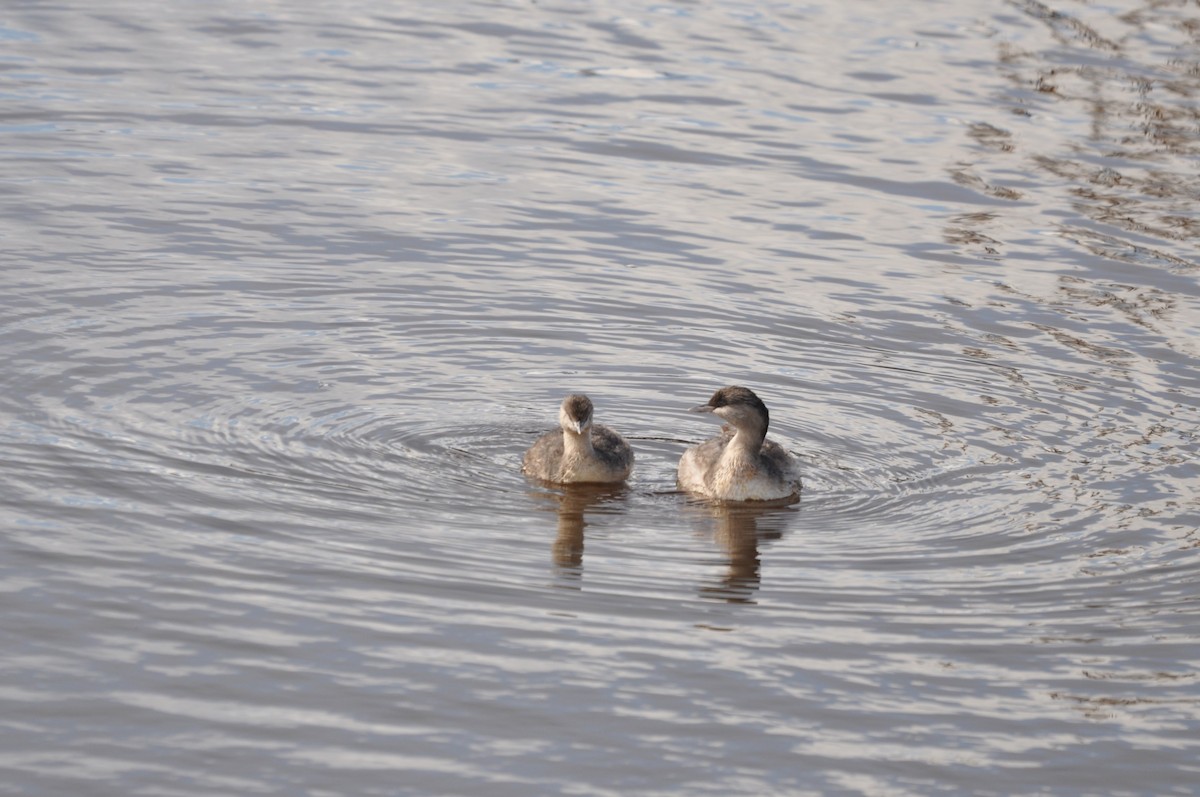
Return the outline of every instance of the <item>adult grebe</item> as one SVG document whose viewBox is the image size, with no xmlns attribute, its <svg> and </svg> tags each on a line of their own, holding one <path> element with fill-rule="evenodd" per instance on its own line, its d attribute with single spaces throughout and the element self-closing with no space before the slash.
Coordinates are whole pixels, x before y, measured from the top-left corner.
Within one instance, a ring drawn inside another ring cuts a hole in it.
<svg viewBox="0 0 1200 797">
<path fill-rule="evenodd" d="M 553 430 L 542 435 L 525 453 L 523 461 L 523 472 L 536 478 L 555 483 L 602 482 L 620 482 L 628 477 L 633 467 L 634 455 L 626 441 L 613 429 L 592 422 L 593 403 L 583 394 L 572 394 L 565 398 L 560 406 L 559 419 L 561 431 Z"/>
<path fill-rule="evenodd" d="M 765 439 L 769 421 L 769 413 L 764 403 L 748 387 L 728 386 L 716 391 L 707 404 L 692 408 L 693 412 L 712 413 L 729 422 L 719 436 L 687 449 L 680 459 L 677 478 L 680 488 L 715 499 L 733 501 L 779 500 L 797 496 L 802 491 L 797 461 L 779 444 Z"/>
</svg>

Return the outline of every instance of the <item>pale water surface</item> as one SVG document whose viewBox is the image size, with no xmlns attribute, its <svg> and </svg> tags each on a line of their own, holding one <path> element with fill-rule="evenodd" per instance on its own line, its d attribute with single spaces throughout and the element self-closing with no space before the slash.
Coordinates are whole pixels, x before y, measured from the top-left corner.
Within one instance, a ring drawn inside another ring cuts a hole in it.
<svg viewBox="0 0 1200 797">
<path fill-rule="evenodd" d="M 0 396 L 0 793 L 16 795 L 656 795 L 1195 794 L 1200 778 L 1200 513 L 1196 456 L 1200 421 L 1200 8 L 1189 2 L 712 2 L 183 2 L 11 0 L 0 9 L 0 346 L 4 363 Z M 718 509 L 673 491 L 679 453 L 716 429 L 685 410 L 729 382 L 753 386 L 772 408 L 772 433 L 804 461 L 804 500 L 788 509 Z M 568 391 L 584 391 L 637 448 L 638 467 L 625 489 L 555 491 L 526 482 L 518 461 Z"/>
</svg>

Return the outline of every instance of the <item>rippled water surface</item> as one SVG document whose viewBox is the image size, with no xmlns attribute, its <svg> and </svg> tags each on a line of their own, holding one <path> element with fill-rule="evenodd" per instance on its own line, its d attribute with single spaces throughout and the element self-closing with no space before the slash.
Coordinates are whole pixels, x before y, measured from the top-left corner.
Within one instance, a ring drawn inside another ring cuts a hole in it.
<svg viewBox="0 0 1200 797">
<path fill-rule="evenodd" d="M 0 281 L 0 594 L 0 793 L 19 795 L 1193 794 L 1200 779 L 1200 509 L 1197 466 L 1200 342 L 1200 9 L 1190 2 L 681 2 L 109 2 L 15 0 L 0 10 Z M 802 459 L 806 491 L 792 507 L 711 507 L 675 492 L 674 463 L 716 427 L 685 411 L 723 384 L 751 385 L 772 408 L 771 434 Z M 569 391 L 584 391 L 637 449 L 638 467 L 624 488 L 555 490 L 523 479 L 519 459 Z"/>
</svg>

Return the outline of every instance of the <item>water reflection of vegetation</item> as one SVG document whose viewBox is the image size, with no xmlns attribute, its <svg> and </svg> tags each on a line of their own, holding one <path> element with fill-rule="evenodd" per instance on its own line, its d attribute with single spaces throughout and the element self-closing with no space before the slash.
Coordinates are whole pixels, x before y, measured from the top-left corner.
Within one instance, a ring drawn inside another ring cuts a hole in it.
<svg viewBox="0 0 1200 797">
<path fill-rule="evenodd" d="M 978 145 L 979 156 L 970 162 L 958 161 L 950 170 L 955 181 L 995 198 L 1017 200 L 1035 196 L 1027 179 L 1019 191 L 1001 184 L 1013 174 L 1042 175 L 1048 187 L 1064 186 L 1071 195 L 1073 207 L 1088 221 L 1085 227 L 1064 220 L 1061 232 L 1094 255 L 1179 269 L 1197 266 L 1193 258 L 1170 251 L 1172 242 L 1195 240 L 1200 230 L 1193 208 L 1200 184 L 1192 165 L 1200 150 L 1200 112 L 1194 100 L 1200 93 L 1199 24 L 1183 12 L 1184 3 L 1149 2 L 1131 12 L 1116 15 L 1102 8 L 1052 8 L 1036 0 L 1014 0 L 1013 5 L 1045 31 L 1041 47 L 1032 35 L 1018 45 L 1006 40 L 998 42 L 999 68 L 1011 87 L 998 98 L 1016 117 L 1011 125 L 997 118 L 971 123 L 966 132 Z M 946 239 L 988 258 L 1002 254 L 1006 231 L 1025 229 L 1025 225 L 1006 225 L 1002 214 L 959 216 L 946 231 Z M 1089 121 L 1086 131 L 1065 141 L 1031 131 L 1060 129 L 1059 117 L 1076 118 L 1082 112 Z M 1142 241 L 1116 239 L 1112 232 L 1161 240 L 1161 247 Z M 1109 229 L 1108 235 L 1093 228 L 1098 224 Z"/>
</svg>

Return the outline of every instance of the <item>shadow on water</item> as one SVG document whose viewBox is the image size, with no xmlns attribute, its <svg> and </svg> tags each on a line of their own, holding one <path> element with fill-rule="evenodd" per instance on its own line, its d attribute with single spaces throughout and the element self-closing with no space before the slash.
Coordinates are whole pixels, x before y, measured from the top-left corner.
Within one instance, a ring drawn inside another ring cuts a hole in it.
<svg viewBox="0 0 1200 797">
<path fill-rule="evenodd" d="M 761 584 L 761 545 L 782 539 L 794 520 L 799 509 L 794 502 L 770 502 L 747 504 L 719 503 L 694 503 L 690 507 L 695 526 L 700 533 L 711 536 L 727 560 L 727 566 L 720 578 L 703 582 L 697 591 L 700 597 L 735 603 L 752 604 Z"/>
<path fill-rule="evenodd" d="M 589 524 L 585 515 L 592 511 L 603 511 L 603 507 L 626 503 L 629 491 L 625 484 L 558 484 L 542 483 L 550 492 L 531 492 L 538 509 L 555 512 L 557 516 L 557 533 L 551 547 L 552 559 L 557 572 L 564 579 L 564 585 L 572 585 L 577 587 L 583 576 L 583 557 L 585 545 L 585 529 Z"/>
<path fill-rule="evenodd" d="M 710 539 L 726 564 L 720 576 L 702 578 L 697 589 L 698 597 L 740 604 L 754 604 L 761 584 L 761 549 L 767 544 L 782 539 L 794 524 L 799 510 L 796 501 L 752 503 L 728 503 L 697 501 L 681 493 L 666 492 L 666 496 L 678 498 L 685 520 L 701 539 Z M 584 556 L 589 516 L 624 513 L 629 510 L 631 491 L 626 484 L 554 484 L 537 482 L 545 491 L 530 491 L 536 510 L 556 513 L 556 535 L 549 547 L 559 586 L 579 589 L 584 576 Z"/>
</svg>

